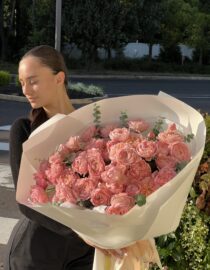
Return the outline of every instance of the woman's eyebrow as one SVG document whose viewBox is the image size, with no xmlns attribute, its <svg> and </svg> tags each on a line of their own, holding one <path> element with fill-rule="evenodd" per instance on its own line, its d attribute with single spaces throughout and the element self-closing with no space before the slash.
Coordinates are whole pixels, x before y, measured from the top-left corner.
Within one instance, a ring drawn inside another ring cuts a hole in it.
<svg viewBox="0 0 210 270">
<path fill-rule="evenodd" d="M 33 79 L 39 76 L 36 75 L 33 75 L 28 77 L 25 79 L 27 80 Z"/>
</svg>

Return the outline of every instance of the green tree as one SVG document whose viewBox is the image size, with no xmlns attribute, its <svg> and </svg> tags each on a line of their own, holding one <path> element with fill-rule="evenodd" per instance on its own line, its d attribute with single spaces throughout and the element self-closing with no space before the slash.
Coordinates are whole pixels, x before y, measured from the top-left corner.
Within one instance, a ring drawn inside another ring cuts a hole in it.
<svg viewBox="0 0 210 270">
<path fill-rule="evenodd" d="M 192 24 L 188 25 L 188 29 L 189 35 L 186 41 L 190 46 L 196 48 L 199 52 L 199 64 L 202 65 L 203 61 L 203 57 L 206 52 L 210 50 L 210 14 L 207 14 L 198 10 L 194 15 L 194 18 Z"/>
<path fill-rule="evenodd" d="M 27 9 L 30 5 L 27 0 L 18 1 L 8 0 L 2 0 L 0 7 L 0 21 L 1 43 L 1 60 L 13 61 L 17 59 L 21 53 L 21 48 L 24 46 L 27 39 L 28 32 L 30 31 L 30 27 L 29 18 L 27 13 Z"/>
<path fill-rule="evenodd" d="M 89 62 L 89 64 L 97 60 L 97 48 L 103 48 L 108 51 L 112 48 L 116 49 L 121 47 L 123 43 L 127 41 L 123 28 L 126 24 L 123 7 L 119 0 L 106 0 L 102 1 L 92 0 L 68 0 L 64 1 L 63 14 L 63 19 L 64 41 L 70 43 L 75 43 L 82 52 L 82 55 L 86 63 Z M 110 56 L 110 53 L 107 55 Z"/>
<path fill-rule="evenodd" d="M 1 39 L 1 59 L 6 61 L 9 54 L 9 51 L 11 46 L 10 41 L 9 43 L 11 36 L 12 38 L 15 32 L 14 29 L 15 22 L 14 24 L 15 18 L 15 11 L 16 1 L 6 0 L 2 0 L 0 6 L 0 15 L 1 19 L 0 19 Z"/>
<path fill-rule="evenodd" d="M 152 51 L 153 45 L 158 43 L 160 42 L 161 32 L 161 27 L 162 21 L 164 17 L 164 7 L 161 0 L 152 0 L 150 1 L 142 0 L 140 1 L 136 1 L 136 4 L 137 8 L 136 8 L 139 25 L 138 32 L 138 39 L 143 42 L 148 43 L 149 49 L 149 61 L 153 60 L 152 59 Z"/>
<path fill-rule="evenodd" d="M 28 11 L 29 16 L 30 18 L 31 30 L 28 36 L 28 41 L 25 47 L 25 51 L 26 50 L 31 47 L 42 44 L 47 44 L 53 46 L 54 46 L 55 32 L 55 7 L 56 5 L 55 0 L 33 0 L 33 2 Z"/>
</svg>

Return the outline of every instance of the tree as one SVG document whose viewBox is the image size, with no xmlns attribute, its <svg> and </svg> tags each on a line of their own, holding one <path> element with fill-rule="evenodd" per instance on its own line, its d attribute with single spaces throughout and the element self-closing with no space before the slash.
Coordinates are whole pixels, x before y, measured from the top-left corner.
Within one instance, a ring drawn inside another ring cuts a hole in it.
<svg viewBox="0 0 210 270">
<path fill-rule="evenodd" d="M 97 48 L 104 48 L 109 52 L 111 48 L 119 48 L 126 40 L 126 36 L 122 29 L 126 23 L 122 6 L 121 2 L 118 0 L 106 0 L 102 1 L 92 0 L 64 0 L 63 15 L 63 19 L 64 41 L 70 43 L 75 43 L 82 52 L 82 55 L 86 63 L 88 62 L 91 63 L 97 60 Z M 108 53 L 109 58 L 111 53 Z"/>
<path fill-rule="evenodd" d="M 25 49 L 42 44 L 47 44 L 53 46 L 54 46 L 55 26 L 55 7 L 56 5 L 55 0 L 33 0 L 33 3 L 29 9 L 28 12 L 30 18 L 31 30 L 28 36 L 28 41 Z"/>
<path fill-rule="evenodd" d="M 28 20 L 27 10 L 28 4 L 27 0 L 18 1 L 14 0 L 2 0 L 0 10 L 0 19 L 1 41 L 1 59 L 10 61 L 11 60 L 13 61 L 20 57 L 22 47 L 24 46 L 27 39 L 27 36 L 30 29 L 30 24 Z"/>
<path fill-rule="evenodd" d="M 15 9 L 16 1 L 2 0 L 1 3 L 0 12 L 1 18 L 0 22 L 1 36 L 1 58 L 2 60 L 6 60 L 9 54 L 9 47 L 10 49 L 9 39 L 14 35 L 14 31 Z"/>
<path fill-rule="evenodd" d="M 152 59 L 152 48 L 154 44 L 159 43 L 160 39 L 161 31 L 161 26 L 164 15 L 163 5 L 161 0 L 152 0 L 150 1 L 143 0 L 139 1 L 136 1 L 137 5 L 137 15 L 139 23 L 138 35 L 140 40 L 146 43 L 148 43 L 149 49 L 149 61 L 153 60 Z"/>
<path fill-rule="evenodd" d="M 210 49 L 210 4 L 207 0 L 207 2 L 203 1 L 200 1 L 196 3 L 197 4 L 191 7 L 194 11 L 192 18 L 191 24 L 188 25 L 187 29 L 189 34 L 186 40 L 187 44 L 188 44 L 193 47 L 199 51 L 199 64 L 202 65 L 204 56 Z"/>
</svg>

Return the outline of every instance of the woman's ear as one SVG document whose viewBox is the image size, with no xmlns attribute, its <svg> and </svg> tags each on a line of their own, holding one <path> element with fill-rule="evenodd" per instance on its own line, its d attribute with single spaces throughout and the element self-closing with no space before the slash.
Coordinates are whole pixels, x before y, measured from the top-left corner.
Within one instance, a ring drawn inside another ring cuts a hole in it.
<svg viewBox="0 0 210 270">
<path fill-rule="evenodd" d="M 65 73 L 62 71 L 61 71 L 57 73 L 56 76 L 56 82 L 59 84 L 64 84 L 65 78 Z"/>
</svg>

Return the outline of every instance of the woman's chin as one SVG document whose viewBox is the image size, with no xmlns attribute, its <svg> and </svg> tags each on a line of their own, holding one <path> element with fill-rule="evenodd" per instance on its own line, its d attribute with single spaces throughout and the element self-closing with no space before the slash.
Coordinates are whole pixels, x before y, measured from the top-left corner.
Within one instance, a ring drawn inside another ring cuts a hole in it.
<svg viewBox="0 0 210 270">
<path fill-rule="evenodd" d="M 40 105 L 35 102 L 33 102 L 29 101 L 30 104 L 33 109 L 37 109 L 41 107 Z"/>
</svg>

